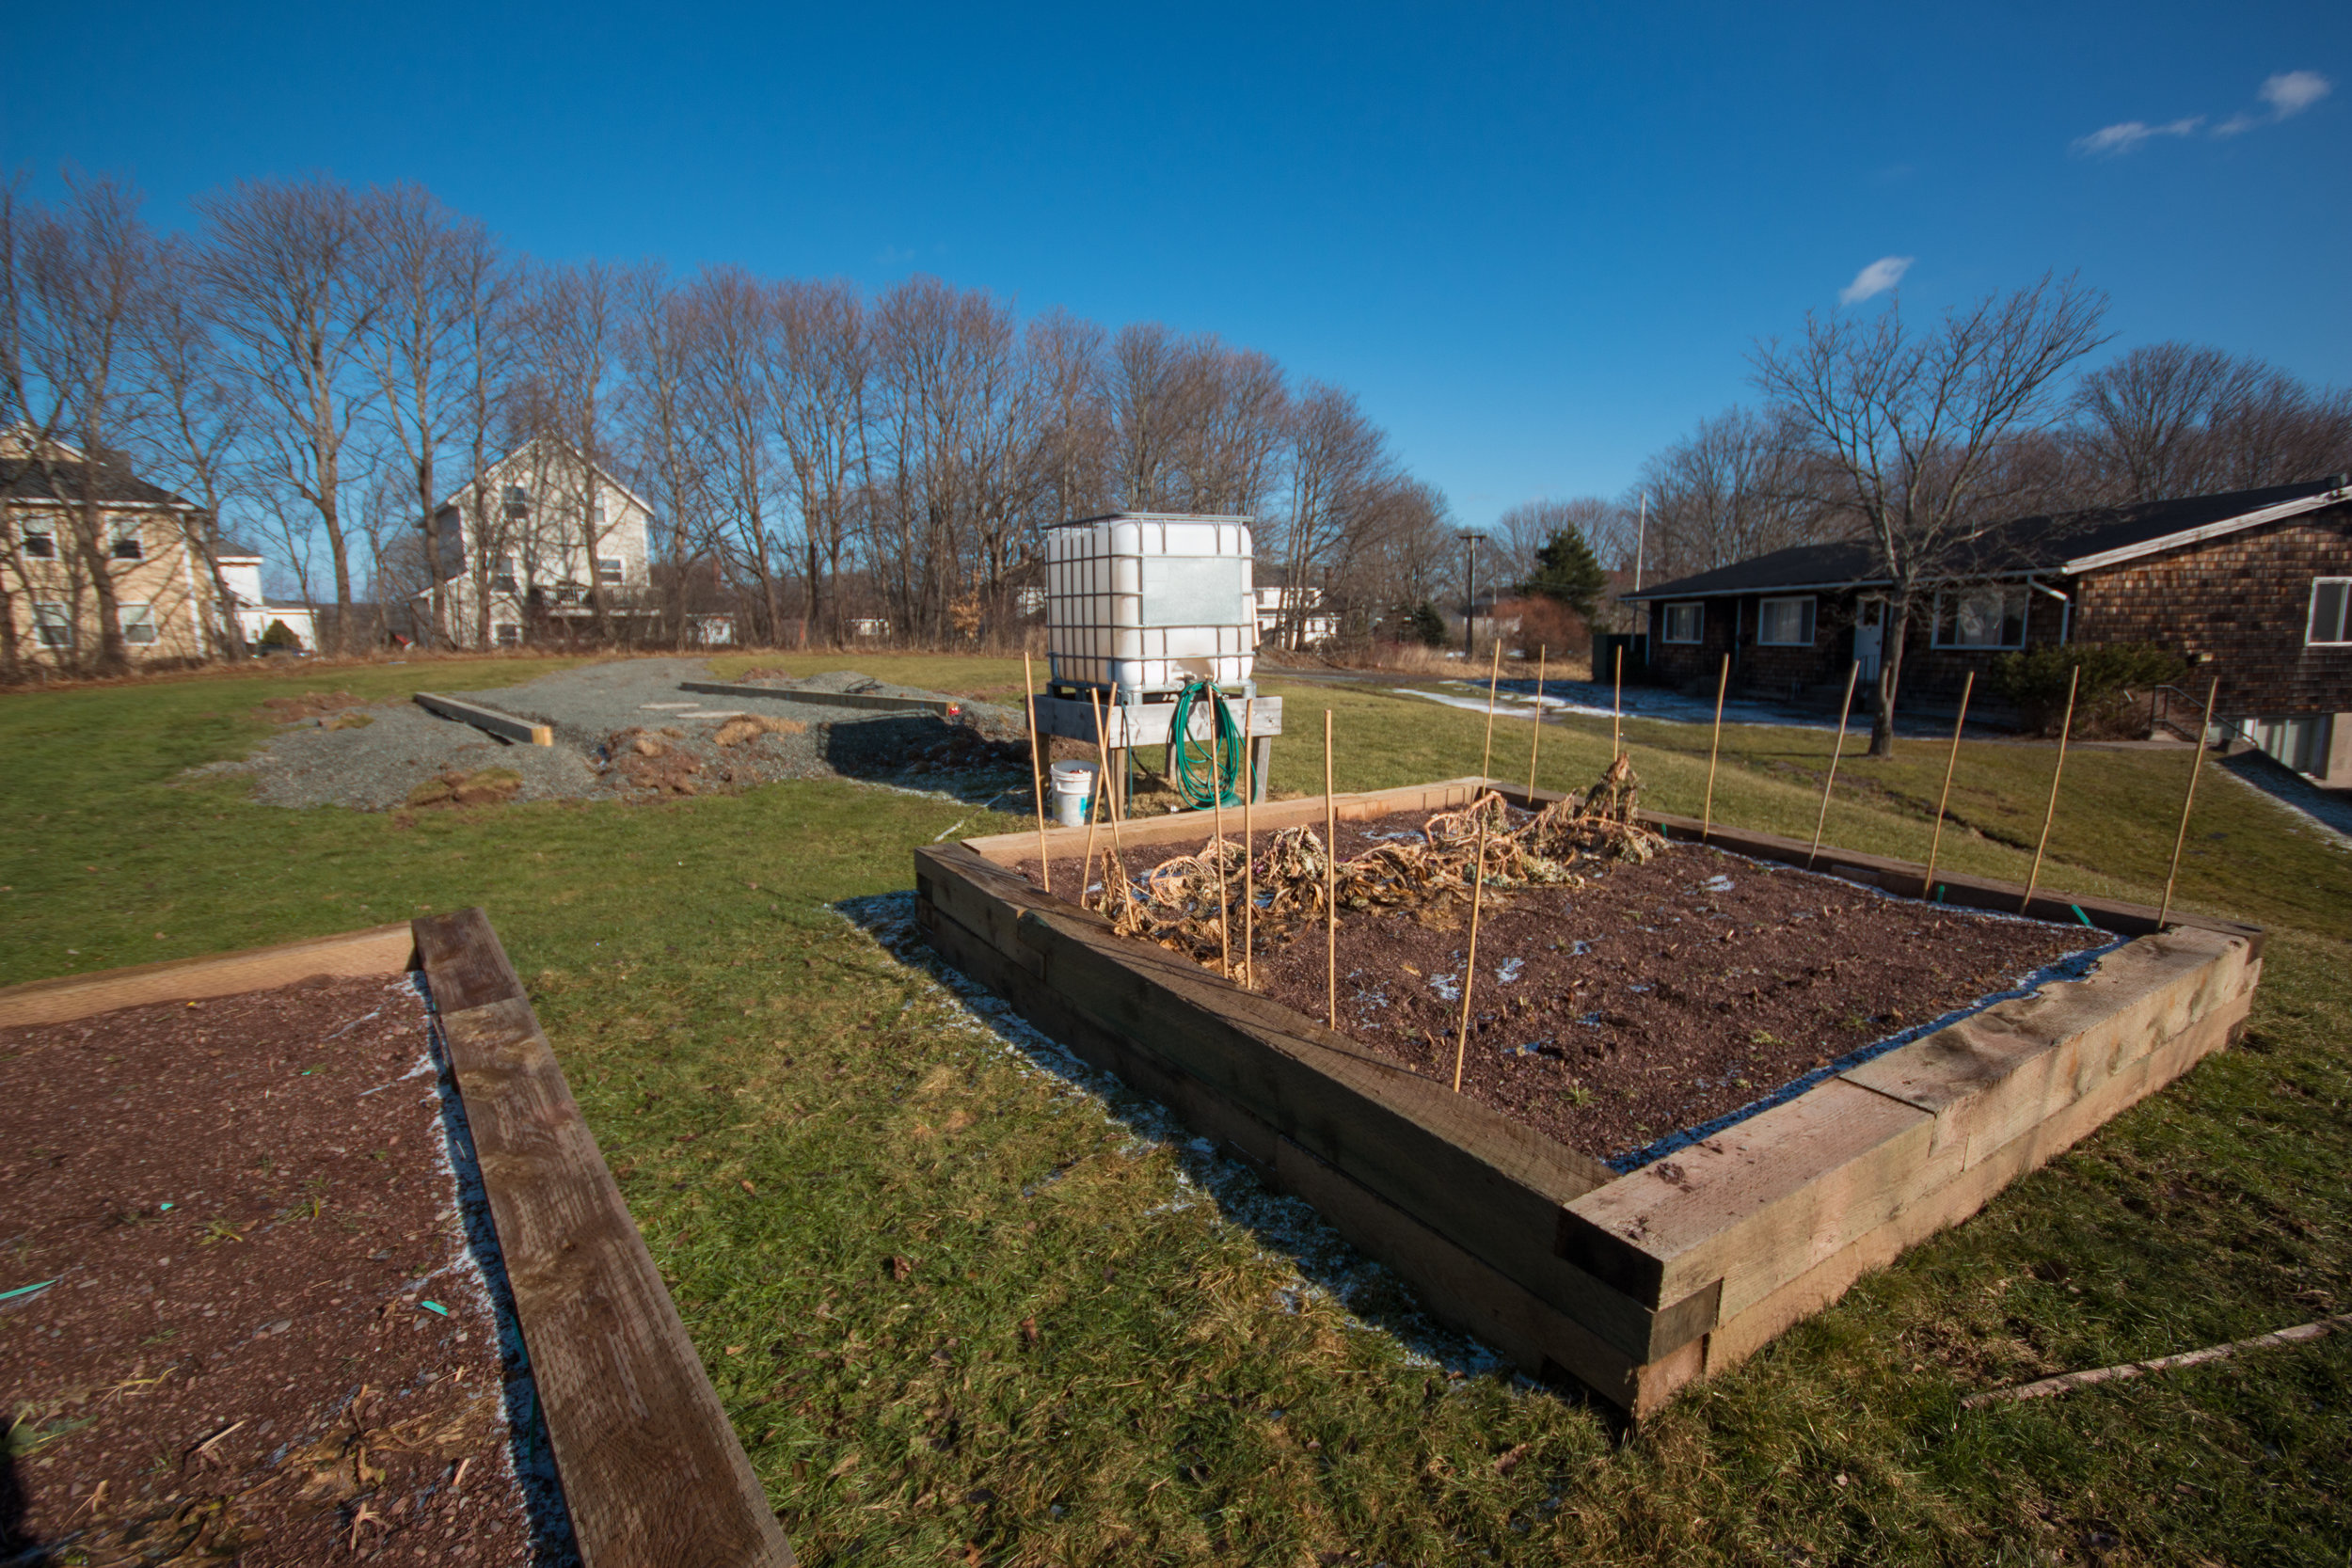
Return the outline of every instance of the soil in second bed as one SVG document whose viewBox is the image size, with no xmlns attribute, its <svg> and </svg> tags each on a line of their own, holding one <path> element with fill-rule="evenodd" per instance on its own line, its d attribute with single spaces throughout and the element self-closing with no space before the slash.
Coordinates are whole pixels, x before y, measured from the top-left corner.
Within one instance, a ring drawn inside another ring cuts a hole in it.
<svg viewBox="0 0 2352 1568">
<path fill-rule="evenodd" d="M 8 1392 L 21 1517 L 0 1517 L 0 1548 L 55 1547 L 54 1561 L 234 1560 L 247 1568 L 360 1560 L 478 1565 L 530 1562 L 532 1547 L 522 1490 L 510 1463 L 498 1328 L 466 1252 L 427 1050 L 423 1003 L 404 980 L 323 978 L 277 990 L 129 1009 L 56 1026 L 0 1029 L 0 1194 L 6 1195 L 0 1289 L 55 1281 L 0 1304 L 0 1388 Z"/>
<path fill-rule="evenodd" d="M 2035 970 L 2108 941 L 2103 933 L 1884 896 L 1838 879 L 1679 844 L 1645 864 L 1581 857 L 1574 867 L 1582 883 L 1485 891 L 1462 1092 L 1595 1158 L 1614 1158 L 1746 1106 L 1836 1058 L 2012 987 Z M 1417 911 L 1342 911 L 1338 934 L 1339 1028 L 1352 1037 L 1450 1086 L 1460 1019 L 1470 903 L 1452 898 Z M 1314 1019 L 1326 1016 L 1327 948 L 1321 922 L 1260 950 L 1255 989 Z M 1339 825 L 1342 859 L 1404 833 L 1419 839 L 1422 817 L 1399 815 Z M 1127 851 L 1132 875 L 1200 846 L 1184 843 Z M 1055 886 L 1066 894 L 1078 883 L 1076 864 L 1057 859 Z M 1035 859 L 1017 867 L 1034 881 Z"/>
</svg>

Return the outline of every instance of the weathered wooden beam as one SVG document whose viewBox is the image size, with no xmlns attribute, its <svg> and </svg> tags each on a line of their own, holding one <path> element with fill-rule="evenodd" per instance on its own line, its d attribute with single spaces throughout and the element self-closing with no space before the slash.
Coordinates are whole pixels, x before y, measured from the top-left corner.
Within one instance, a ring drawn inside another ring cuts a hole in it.
<svg viewBox="0 0 2352 1568">
<path fill-rule="evenodd" d="M 31 982 L 0 990 L 0 1027 L 53 1024 L 131 1006 L 217 997 L 278 988 L 317 974 L 340 977 L 399 974 L 410 968 L 415 942 L 408 924 L 403 923 L 266 947 L 195 957 Z"/>
<path fill-rule="evenodd" d="M 887 713 L 908 714 L 926 713 L 944 718 L 962 705 L 958 700 L 897 697 L 860 693 L 833 693 L 723 682 L 681 681 L 678 688 L 686 691 L 724 696 L 733 699 L 760 699 L 791 704 Z"/>
<path fill-rule="evenodd" d="M 784 1568 L 795 1560 L 497 937 L 480 909 L 416 921 L 416 943 L 436 999 L 580 1554 L 588 1568 Z"/>
<path fill-rule="evenodd" d="M 441 717 L 470 725 L 509 742 L 540 746 L 553 745 L 552 726 L 518 718 L 481 705 L 437 693 L 420 691 L 413 694 L 414 702 Z"/>
</svg>

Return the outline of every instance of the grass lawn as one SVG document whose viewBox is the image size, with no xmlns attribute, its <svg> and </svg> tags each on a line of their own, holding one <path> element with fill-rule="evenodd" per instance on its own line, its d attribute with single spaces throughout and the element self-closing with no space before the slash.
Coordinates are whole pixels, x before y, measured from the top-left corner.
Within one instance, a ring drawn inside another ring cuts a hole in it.
<svg viewBox="0 0 2352 1568">
<path fill-rule="evenodd" d="M 1294 1205 L 1193 1148 L 1154 1113 L 951 990 L 904 942 L 912 844 L 1018 825 L 944 800 L 853 784 L 794 784 L 655 806 L 551 803 L 389 817 L 254 806 L 242 779 L 178 780 L 268 733 L 253 705 L 318 686 L 396 695 L 418 677 L 398 667 L 82 689 L 0 698 L 0 983 L 288 939 L 479 903 L 491 912 L 752 1457 L 804 1562 L 2099 1562 L 2343 1563 L 2352 1546 L 2352 1335 L 2028 1404 L 1962 1412 L 1963 1393 L 2024 1378 L 2236 1339 L 2352 1306 L 2351 858 L 2218 773 L 2204 782 L 2182 901 L 2271 926 L 2268 969 L 2248 1037 L 1721 1379 L 1629 1435 L 1575 1399 L 1532 1387 L 1417 1319 L 1411 1301 Z M 2185 758 L 2078 751 L 2070 760 L 2046 885 L 2154 898 L 2169 850 Z M 1276 788 L 1319 789 L 1320 709 L 1336 712 L 1341 787 L 1372 788 L 1474 771 L 1483 721 L 1436 705 L 1276 681 L 1296 738 L 1276 746 Z M 2047 790 L 2048 749 L 1972 744 L 1963 752 L 1947 864 L 2021 878 Z M 1724 822 L 1811 835 L 1827 736 L 1745 728 L 1728 733 L 1715 811 Z M 1922 854 L 1944 748 L 1915 741 L 1890 763 L 1844 763 L 1828 841 L 1893 854 Z M 728 655 L 715 670 L 845 668 L 977 696 L 1017 696 L 1018 659 Z M 1695 812 L 1706 777 L 1706 736 L 1639 722 L 1627 728 L 1655 806 Z M 1546 726 L 1542 783 L 1581 787 L 1606 760 L 1606 721 Z M 535 666 L 437 660 L 437 689 L 507 685 Z M 1524 778 L 1530 725 L 1502 721 L 1493 771 Z"/>
</svg>

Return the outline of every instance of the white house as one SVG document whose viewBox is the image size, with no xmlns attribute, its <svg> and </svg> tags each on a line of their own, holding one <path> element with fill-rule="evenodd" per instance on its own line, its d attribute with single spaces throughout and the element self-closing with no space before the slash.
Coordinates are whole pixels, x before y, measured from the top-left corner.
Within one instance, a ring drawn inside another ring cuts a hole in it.
<svg viewBox="0 0 2352 1568">
<path fill-rule="evenodd" d="M 262 577 L 264 563 L 262 556 L 233 549 L 217 556 L 222 582 L 228 592 L 230 602 L 225 608 L 235 619 L 241 638 L 247 649 L 259 647 L 272 622 L 282 622 L 305 650 L 318 647 L 317 609 L 304 601 L 268 598 L 263 593 Z"/>
<path fill-rule="evenodd" d="M 437 510 L 440 558 L 435 569 L 443 581 L 450 640 L 461 645 L 481 645 L 480 587 L 486 580 L 490 644 L 521 645 L 537 626 L 582 628 L 595 623 L 600 608 L 607 620 L 657 615 L 648 603 L 650 507 L 625 485 L 564 442 L 535 437 L 447 498 Z M 416 596 L 429 603 L 429 588 Z"/>
</svg>

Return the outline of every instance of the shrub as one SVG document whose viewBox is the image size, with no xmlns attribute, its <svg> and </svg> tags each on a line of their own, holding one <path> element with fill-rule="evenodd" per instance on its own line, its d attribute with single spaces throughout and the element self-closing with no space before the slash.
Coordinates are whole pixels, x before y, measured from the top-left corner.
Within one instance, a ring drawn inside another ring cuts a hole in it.
<svg viewBox="0 0 2352 1568">
<path fill-rule="evenodd" d="M 2017 707 L 2030 730 L 2055 735 L 2062 725 L 2071 673 L 2080 668 L 2074 728 L 2078 735 L 2137 733 L 2145 728 L 2138 699 L 2154 687 L 2182 679 L 2188 666 L 2180 655 L 2153 643 L 2048 645 L 1995 657 L 1987 681 L 1995 694 Z"/>
<path fill-rule="evenodd" d="M 1411 611 L 1408 624 L 1411 631 L 1424 647 L 1440 648 L 1449 645 L 1450 638 L 1444 618 L 1429 601 L 1424 600 Z"/>
<path fill-rule="evenodd" d="M 300 639 L 282 619 L 273 619 L 265 629 L 260 641 L 262 645 L 268 648 L 298 649 L 301 645 Z"/>
</svg>

